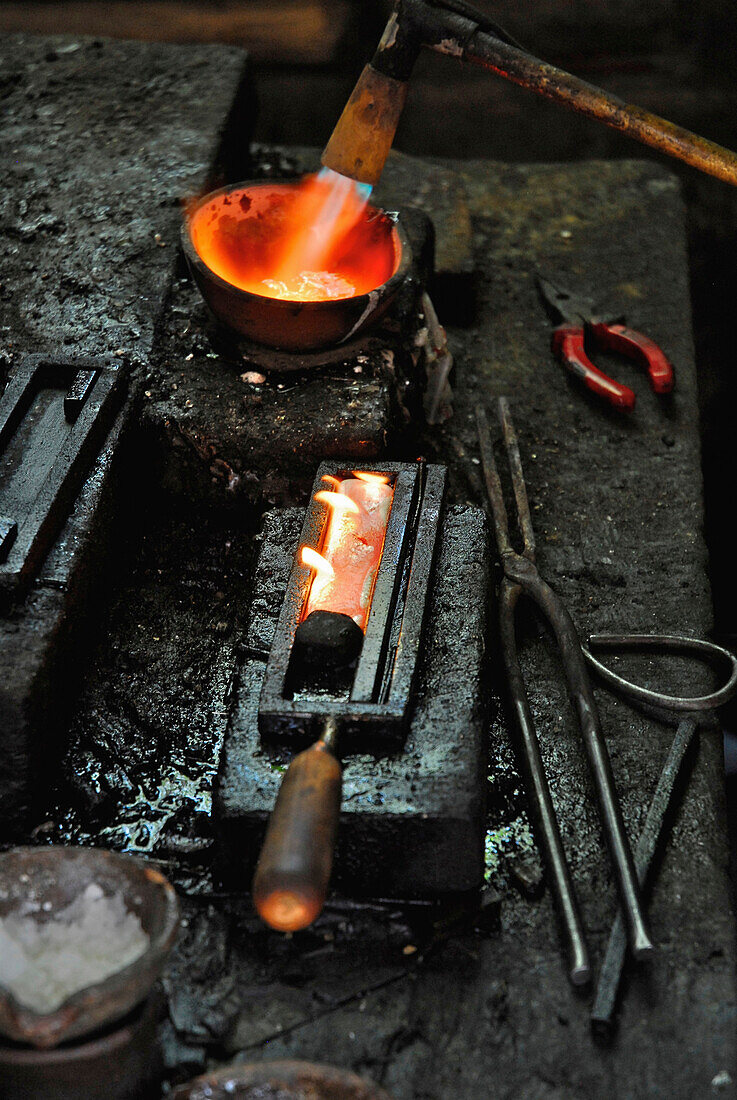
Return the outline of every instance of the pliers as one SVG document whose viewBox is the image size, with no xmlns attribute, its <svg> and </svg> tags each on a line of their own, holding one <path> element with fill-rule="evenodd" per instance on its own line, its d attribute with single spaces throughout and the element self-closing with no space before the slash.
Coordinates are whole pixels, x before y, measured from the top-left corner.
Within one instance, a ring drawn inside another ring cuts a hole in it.
<svg viewBox="0 0 737 1100">
<path fill-rule="evenodd" d="M 634 408 L 636 400 L 634 392 L 628 387 L 610 378 L 593 364 L 586 353 L 585 340 L 587 335 L 598 350 L 618 352 L 647 368 L 652 390 L 658 394 L 668 393 L 674 388 L 674 369 L 659 346 L 642 333 L 626 327 L 621 316 L 608 321 L 592 314 L 592 300 L 575 296 L 545 278 L 537 276 L 537 285 L 544 303 L 555 325 L 552 337 L 552 349 L 564 366 L 593 392 L 603 397 L 616 408 L 629 411 Z"/>
</svg>

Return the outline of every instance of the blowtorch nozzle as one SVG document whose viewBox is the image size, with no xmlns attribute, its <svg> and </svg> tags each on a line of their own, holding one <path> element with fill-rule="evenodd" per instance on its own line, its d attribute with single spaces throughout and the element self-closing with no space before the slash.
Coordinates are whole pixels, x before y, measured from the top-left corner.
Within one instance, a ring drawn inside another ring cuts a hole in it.
<svg viewBox="0 0 737 1100">
<path fill-rule="evenodd" d="M 375 70 L 369 63 L 363 71 L 322 154 L 321 161 L 324 166 L 355 181 L 373 186 L 378 182 L 391 147 L 407 93 L 407 84 Z"/>
<path fill-rule="evenodd" d="M 372 61 L 365 66 L 324 150 L 321 159 L 324 166 L 359 182 L 373 186 L 378 182 L 393 142 L 398 123 L 406 100 L 408 81 L 420 48 L 420 42 L 412 22 L 403 12 L 404 5 L 400 0 L 386 27 Z"/>
<path fill-rule="evenodd" d="M 611 95 L 527 53 L 513 38 L 464 0 L 398 0 L 372 62 L 365 67 L 322 155 L 322 163 L 340 174 L 373 186 L 378 182 L 390 149 L 407 94 L 407 83 L 421 46 L 481 67 L 592 118 L 737 187 L 737 154 Z"/>
</svg>

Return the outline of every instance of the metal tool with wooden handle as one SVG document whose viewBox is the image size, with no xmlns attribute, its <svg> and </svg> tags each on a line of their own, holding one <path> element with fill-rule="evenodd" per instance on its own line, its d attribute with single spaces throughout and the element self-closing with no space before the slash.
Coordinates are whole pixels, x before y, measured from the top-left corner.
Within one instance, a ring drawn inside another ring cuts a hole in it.
<svg viewBox="0 0 737 1100">
<path fill-rule="evenodd" d="M 268 826 L 252 885 L 253 903 L 259 915 L 270 927 L 282 931 L 297 931 L 311 924 L 321 912 L 328 892 L 342 792 L 342 768 L 336 754 L 338 728 L 334 718 L 326 718 L 320 739 L 293 759 L 283 779 Z"/>
<path fill-rule="evenodd" d="M 737 187 L 737 157 L 735 153 L 617 97 L 531 55 L 484 13 L 473 8 L 466 0 L 395 0 L 394 10 L 371 62 L 365 67 L 322 155 L 323 166 L 373 187 L 381 176 L 407 96 L 407 85 L 421 47 L 473 64 L 590 118 L 730 184 Z"/>
</svg>

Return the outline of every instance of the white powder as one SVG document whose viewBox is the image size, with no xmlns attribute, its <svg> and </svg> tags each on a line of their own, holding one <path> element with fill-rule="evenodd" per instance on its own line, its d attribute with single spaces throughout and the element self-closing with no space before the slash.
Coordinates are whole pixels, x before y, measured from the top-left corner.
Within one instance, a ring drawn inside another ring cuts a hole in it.
<svg viewBox="0 0 737 1100">
<path fill-rule="evenodd" d="M 139 958 L 148 947 L 149 940 L 137 916 L 127 909 L 122 895 L 107 896 L 99 885 L 91 884 L 66 907 L 43 921 L 28 914 L 33 907 L 0 918 L 0 983 L 14 995 L 19 1002 L 39 1013 L 53 1013 L 68 997 L 82 989 L 100 982 Z M 37 908 L 48 912 L 48 903 Z"/>
</svg>

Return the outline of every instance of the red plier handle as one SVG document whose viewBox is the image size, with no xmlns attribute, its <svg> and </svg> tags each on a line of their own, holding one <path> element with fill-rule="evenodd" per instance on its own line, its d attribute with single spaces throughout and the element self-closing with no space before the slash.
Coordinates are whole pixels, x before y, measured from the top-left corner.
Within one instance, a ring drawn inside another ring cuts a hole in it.
<svg viewBox="0 0 737 1100">
<path fill-rule="evenodd" d="M 634 392 L 628 387 L 610 378 L 593 364 L 586 353 L 584 343 L 584 327 L 572 324 L 562 324 L 553 331 L 552 348 L 564 366 L 593 392 L 609 401 L 614 407 L 628 411 L 634 408 L 636 400 Z M 622 324 L 599 322 L 590 323 L 588 330 L 598 349 L 615 351 L 639 363 L 646 368 L 653 391 L 658 394 L 668 393 L 673 389 L 674 379 L 673 367 L 658 345 L 643 334 Z"/>
</svg>

